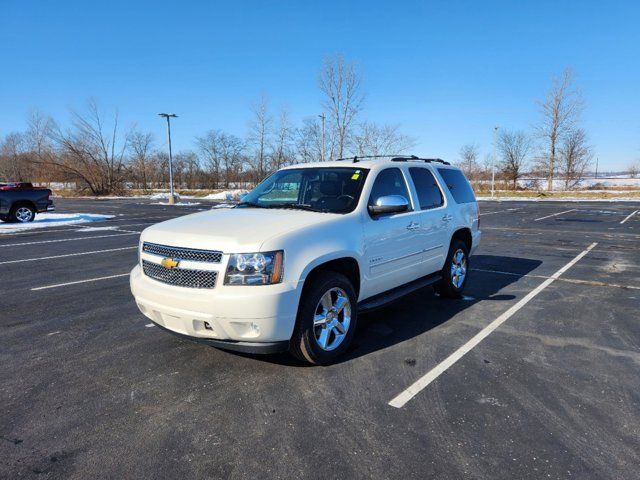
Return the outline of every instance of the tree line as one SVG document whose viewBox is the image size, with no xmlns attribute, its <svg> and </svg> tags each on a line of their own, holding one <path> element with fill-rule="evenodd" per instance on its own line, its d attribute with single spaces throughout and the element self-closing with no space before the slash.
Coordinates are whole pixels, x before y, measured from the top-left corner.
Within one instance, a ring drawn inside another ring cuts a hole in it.
<svg viewBox="0 0 640 480">
<path fill-rule="evenodd" d="M 402 133 L 398 125 L 379 124 L 362 118 L 365 99 L 362 87 L 362 76 L 356 66 L 339 56 L 325 57 L 318 74 L 318 88 L 322 101 L 316 114 L 306 118 L 299 124 L 293 124 L 286 108 L 273 112 L 266 97 L 260 97 L 251 107 L 246 136 L 240 137 L 220 129 L 211 129 L 194 138 L 190 149 L 178 152 L 173 158 L 174 183 L 178 189 L 213 189 L 252 185 L 279 168 L 296 163 L 329 160 L 349 156 L 401 154 L 409 153 L 416 143 L 415 139 Z M 117 113 L 106 117 L 92 99 L 82 112 L 72 111 L 70 125 L 63 129 L 52 117 L 35 110 L 28 114 L 26 131 L 6 134 L 0 141 L 0 180 L 31 181 L 44 183 L 63 182 L 94 195 L 120 194 L 131 188 L 146 190 L 166 188 L 168 184 L 168 157 L 164 140 L 136 128 L 121 129 Z M 480 148 L 474 142 L 462 145 L 457 162 L 477 188 L 485 189 L 492 174 L 506 187 L 516 189 L 521 178 L 530 175 L 547 180 L 547 189 L 553 189 L 554 180 L 561 179 L 566 190 L 575 187 L 593 162 L 594 154 L 586 132 L 580 124 L 584 103 L 579 91 L 574 87 L 571 70 L 567 69 L 554 79 L 545 98 L 538 102 L 540 120 L 530 131 L 496 127 L 492 152 L 481 158 Z M 628 172 L 638 174 L 638 168 L 632 165 Z"/>
<path fill-rule="evenodd" d="M 318 114 L 304 119 L 300 125 L 294 125 L 285 107 L 274 115 L 265 96 L 252 104 L 246 137 L 240 137 L 220 129 L 211 129 L 194 138 L 191 149 L 178 152 L 173 156 L 174 182 L 177 188 L 190 189 L 202 188 L 213 189 L 252 185 L 280 167 L 295 163 L 335 159 L 347 156 L 370 154 L 378 155 L 402 153 L 414 147 L 415 140 L 401 132 L 398 125 L 377 124 L 361 118 L 365 99 L 362 89 L 362 76 L 354 64 L 348 62 L 341 56 L 326 57 L 318 74 L 318 88 L 323 100 Z M 78 189 L 94 195 L 120 194 L 131 188 L 146 190 L 168 186 L 168 157 L 164 141 L 136 128 L 122 129 L 117 114 L 106 117 L 92 99 L 83 111 L 72 111 L 70 125 L 63 129 L 51 116 L 35 110 L 28 114 L 26 131 L 9 133 L 0 140 L 0 180 L 31 181 L 45 183 L 60 182 L 76 185 Z"/>
<path fill-rule="evenodd" d="M 480 150 L 477 145 L 472 143 L 464 145 L 460 150 L 458 164 L 475 184 L 486 184 L 494 172 L 505 186 L 514 189 L 518 189 L 518 180 L 527 175 L 546 180 L 546 188 L 552 191 L 555 180 L 561 180 L 564 189 L 570 189 L 577 186 L 588 168 L 593 164 L 594 150 L 588 139 L 587 133 L 580 125 L 581 115 L 584 109 L 584 101 L 579 91 L 573 86 L 571 69 L 565 69 L 560 76 L 553 78 L 551 86 L 545 98 L 538 102 L 540 118 L 530 133 L 524 130 L 495 127 L 494 152 L 486 156 L 483 162 L 480 161 Z"/>
</svg>

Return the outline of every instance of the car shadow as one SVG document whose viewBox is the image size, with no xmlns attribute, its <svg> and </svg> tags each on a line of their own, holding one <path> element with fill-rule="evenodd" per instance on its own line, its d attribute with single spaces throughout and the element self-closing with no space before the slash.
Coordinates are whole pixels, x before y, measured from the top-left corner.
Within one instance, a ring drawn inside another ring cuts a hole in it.
<svg viewBox="0 0 640 480">
<path fill-rule="evenodd" d="M 474 255 L 471 259 L 471 271 L 464 297 L 460 299 L 439 298 L 432 287 L 425 287 L 383 307 L 359 316 L 357 330 L 349 350 L 335 363 L 343 363 L 367 354 L 388 348 L 420 335 L 448 321 L 462 311 L 480 302 L 491 301 L 506 301 L 515 299 L 515 295 L 498 293 L 541 265 L 542 261 L 523 258 L 489 255 Z M 258 360 L 290 366 L 310 367 L 309 364 L 299 361 L 287 353 L 256 356 L 233 352 L 234 355 L 252 357 Z M 510 274 L 492 274 L 486 270 L 491 270 Z"/>
</svg>

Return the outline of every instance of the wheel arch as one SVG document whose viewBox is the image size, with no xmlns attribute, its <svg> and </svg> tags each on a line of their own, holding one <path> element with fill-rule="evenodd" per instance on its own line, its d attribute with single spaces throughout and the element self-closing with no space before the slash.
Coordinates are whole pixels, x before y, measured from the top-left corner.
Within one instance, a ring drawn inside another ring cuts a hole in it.
<svg viewBox="0 0 640 480">
<path fill-rule="evenodd" d="M 304 284 L 303 288 L 308 285 L 308 281 L 317 273 L 323 271 L 331 271 L 339 273 L 347 277 L 352 284 L 356 294 L 356 299 L 359 295 L 361 282 L 361 271 L 360 266 L 356 258 L 352 256 L 342 256 L 332 259 L 325 259 L 308 267 L 304 278 Z"/>
<path fill-rule="evenodd" d="M 471 251 L 473 244 L 472 234 L 470 229 L 466 227 L 462 228 L 458 228 L 453 234 L 451 240 L 451 244 L 455 240 L 460 240 L 464 242 L 467 248 L 468 252 L 472 252 Z"/>
</svg>

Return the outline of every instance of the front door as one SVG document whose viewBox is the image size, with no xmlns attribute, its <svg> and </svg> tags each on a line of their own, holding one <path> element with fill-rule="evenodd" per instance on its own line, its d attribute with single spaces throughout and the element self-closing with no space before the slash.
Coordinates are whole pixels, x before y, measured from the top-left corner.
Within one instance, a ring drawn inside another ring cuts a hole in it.
<svg viewBox="0 0 640 480">
<path fill-rule="evenodd" d="M 379 197 L 391 195 L 398 195 L 404 197 L 410 204 L 409 210 L 405 212 L 385 215 L 371 216 L 365 213 L 364 230 L 365 258 L 367 262 L 367 280 L 364 284 L 366 289 L 362 293 L 361 298 L 366 298 L 409 282 L 418 277 L 419 264 L 423 254 L 423 250 L 419 240 L 419 233 L 421 226 L 420 219 L 421 211 L 413 209 L 405 177 L 400 168 L 389 168 L 379 172 L 373 185 L 369 201 L 370 205 L 374 205 Z"/>
</svg>

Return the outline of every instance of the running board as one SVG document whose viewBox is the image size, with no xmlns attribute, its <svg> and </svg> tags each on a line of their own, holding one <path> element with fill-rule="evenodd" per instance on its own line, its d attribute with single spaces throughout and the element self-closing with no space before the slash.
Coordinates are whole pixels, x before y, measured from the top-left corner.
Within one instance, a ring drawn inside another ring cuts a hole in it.
<svg viewBox="0 0 640 480">
<path fill-rule="evenodd" d="M 423 277 L 411 282 L 374 296 L 364 300 L 358 304 L 358 312 L 362 313 L 379 308 L 402 297 L 420 289 L 438 282 L 442 279 L 442 277 L 439 272 L 434 274 Z"/>
</svg>

